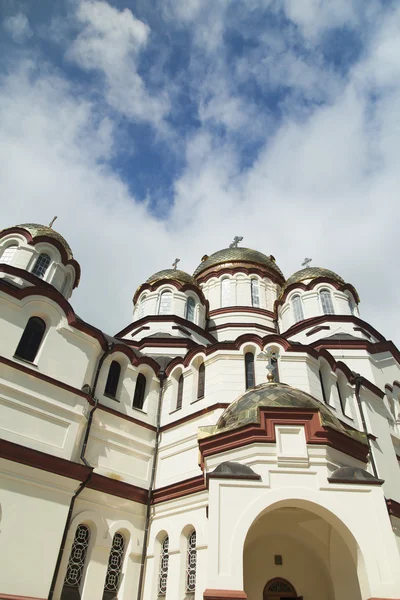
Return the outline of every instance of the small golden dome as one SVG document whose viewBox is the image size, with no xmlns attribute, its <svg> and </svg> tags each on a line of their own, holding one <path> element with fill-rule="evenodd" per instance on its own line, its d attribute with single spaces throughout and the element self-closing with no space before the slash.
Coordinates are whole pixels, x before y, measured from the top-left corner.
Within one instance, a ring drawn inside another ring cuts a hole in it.
<svg viewBox="0 0 400 600">
<path fill-rule="evenodd" d="M 248 263 L 254 265 L 259 265 L 264 266 L 278 274 L 282 278 L 284 277 L 281 271 L 277 265 L 273 256 L 268 257 L 262 253 L 249 248 L 237 247 L 227 248 L 216 252 L 209 256 L 205 255 L 200 263 L 194 272 L 193 276 L 198 277 L 203 272 L 211 267 L 219 265 L 235 263 Z"/>
<path fill-rule="evenodd" d="M 195 279 L 189 274 L 184 271 L 177 269 L 166 269 L 158 272 L 154 274 L 146 280 L 146 283 L 154 283 L 161 280 L 165 279 L 174 280 L 178 281 L 182 283 L 189 283 L 197 286 Z"/>
<path fill-rule="evenodd" d="M 290 286 L 291 284 L 301 282 L 307 280 L 312 280 L 320 277 L 324 277 L 329 278 L 343 285 L 345 282 L 341 277 L 329 269 L 317 267 L 307 267 L 296 272 L 288 278 L 285 284 L 284 289 Z"/>
<path fill-rule="evenodd" d="M 66 252 L 68 260 L 73 259 L 73 254 L 71 248 L 62 235 L 49 226 L 33 223 L 29 223 L 27 224 L 21 224 L 5 229 L 1 233 L 7 232 L 7 229 L 23 229 L 29 232 L 33 239 L 39 237 L 44 236 L 52 238 L 58 241 L 62 245 Z"/>
</svg>

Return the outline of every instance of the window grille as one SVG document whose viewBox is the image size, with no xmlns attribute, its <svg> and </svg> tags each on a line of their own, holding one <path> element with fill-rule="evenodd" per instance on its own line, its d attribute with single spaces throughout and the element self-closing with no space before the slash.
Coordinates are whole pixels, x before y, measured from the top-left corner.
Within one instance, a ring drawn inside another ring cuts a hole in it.
<svg viewBox="0 0 400 600">
<path fill-rule="evenodd" d="M 160 562 L 159 579 L 158 592 L 158 596 L 165 596 L 167 588 L 167 583 L 169 560 L 169 540 L 168 535 L 164 540 L 162 544 Z"/>
<path fill-rule="evenodd" d="M 186 577 L 186 593 L 194 593 L 196 585 L 196 567 L 197 561 L 196 538 L 196 531 L 194 530 L 188 538 L 187 558 Z"/>
<path fill-rule="evenodd" d="M 255 382 L 254 361 L 254 354 L 251 352 L 247 352 L 245 355 L 245 370 L 246 390 L 255 386 Z"/>
<path fill-rule="evenodd" d="M 6 247 L 1 256 L 0 261 L 1 263 L 6 264 L 11 264 L 12 261 L 15 253 L 17 249 L 17 245 L 15 244 L 7 247 Z"/>
<path fill-rule="evenodd" d="M 275 579 L 270 582 L 267 585 L 265 589 L 266 592 L 273 592 L 271 593 L 278 592 L 289 593 L 295 595 L 296 595 L 295 589 L 293 587 L 290 583 L 282 579 Z"/>
<path fill-rule="evenodd" d="M 322 307 L 323 314 L 334 314 L 334 310 L 331 291 L 327 289 L 322 289 L 320 292 L 321 305 Z"/>
<path fill-rule="evenodd" d="M 86 525 L 80 524 L 77 528 L 74 539 L 68 564 L 66 575 L 64 582 L 64 587 L 68 587 L 79 588 L 81 583 L 90 536 L 90 530 Z"/>
<path fill-rule="evenodd" d="M 123 560 L 125 543 L 124 537 L 120 533 L 116 533 L 114 536 L 110 553 L 109 558 L 107 572 L 104 587 L 104 592 L 118 592 L 120 584 L 122 564 Z M 106 594 L 102 597 L 105 599 L 110 595 Z"/>
<path fill-rule="evenodd" d="M 172 312 L 172 296 L 173 298 L 172 292 L 167 290 L 167 291 L 162 292 L 159 299 L 159 305 L 158 314 L 161 315 L 171 314 Z"/>
<path fill-rule="evenodd" d="M 186 305 L 186 319 L 192 322 L 196 321 L 195 320 L 195 300 L 191 297 L 190 296 L 187 300 Z"/>
<path fill-rule="evenodd" d="M 143 407 L 145 395 L 146 387 L 146 378 L 143 374 L 139 373 L 137 378 L 136 383 L 135 391 L 133 401 L 133 407 L 135 408 L 142 409 Z"/>
<path fill-rule="evenodd" d="M 32 271 L 33 274 L 41 278 L 43 278 L 46 273 L 47 270 L 51 260 L 49 255 L 44 253 L 40 254 L 36 261 Z"/>
<path fill-rule="evenodd" d="M 176 410 L 178 410 L 182 408 L 183 393 L 183 389 L 184 381 L 183 374 L 181 374 L 178 381 L 177 401 L 176 404 Z"/>
<path fill-rule="evenodd" d="M 324 383 L 323 377 L 321 369 L 319 371 L 319 376 L 321 388 L 323 400 L 325 404 L 327 404 L 327 400 Z"/>
<path fill-rule="evenodd" d="M 15 356 L 30 362 L 34 361 L 45 333 L 46 325 L 42 319 L 38 317 L 31 317 L 28 321 L 17 348 L 15 352 Z"/>
<path fill-rule="evenodd" d="M 114 398 L 116 397 L 121 370 L 120 364 L 116 361 L 112 361 L 110 366 L 105 388 L 105 394 Z"/>
<path fill-rule="evenodd" d="M 294 318 L 295 323 L 297 323 L 303 320 L 304 320 L 304 315 L 302 301 L 301 296 L 297 294 L 293 296 L 291 301 L 293 310 Z"/>
<path fill-rule="evenodd" d="M 252 306 L 255 307 L 259 307 L 260 305 L 260 301 L 259 284 L 258 280 L 252 277 L 251 282 L 251 294 Z"/>
<path fill-rule="evenodd" d="M 198 377 L 198 384 L 197 399 L 200 399 L 204 397 L 205 393 L 205 367 L 204 363 L 202 363 L 199 368 Z"/>
<path fill-rule="evenodd" d="M 231 284 L 231 280 L 228 278 L 224 278 L 221 283 L 221 307 L 226 307 L 231 305 L 232 303 Z"/>
</svg>

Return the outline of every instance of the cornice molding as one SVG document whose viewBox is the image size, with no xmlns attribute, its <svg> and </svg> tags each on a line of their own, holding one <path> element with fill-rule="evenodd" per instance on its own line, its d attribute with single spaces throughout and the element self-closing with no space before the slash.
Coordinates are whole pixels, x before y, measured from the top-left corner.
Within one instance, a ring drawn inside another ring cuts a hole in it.
<svg viewBox="0 0 400 600">
<path fill-rule="evenodd" d="M 289 285 L 283 292 L 282 296 L 275 301 L 275 311 L 283 304 L 284 304 L 286 300 L 288 295 L 295 289 L 301 289 L 304 291 L 309 291 L 319 284 L 323 283 L 327 283 L 331 285 L 340 291 L 344 291 L 347 289 L 351 292 L 355 299 L 357 303 L 361 301 L 356 290 L 352 284 L 346 283 L 341 283 L 329 277 L 317 277 L 307 284 L 307 285 L 302 282 L 295 282 Z"/>
</svg>

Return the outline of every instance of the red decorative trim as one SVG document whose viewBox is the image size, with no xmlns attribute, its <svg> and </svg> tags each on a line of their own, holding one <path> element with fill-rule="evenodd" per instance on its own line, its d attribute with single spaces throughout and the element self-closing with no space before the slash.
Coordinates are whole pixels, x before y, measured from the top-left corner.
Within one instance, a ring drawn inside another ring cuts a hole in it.
<svg viewBox="0 0 400 600">
<path fill-rule="evenodd" d="M 87 477 L 91 469 L 83 465 L 61 458 L 30 448 L 5 440 L 0 440 L 0 456 L 1 458 L 36 468 L 62 476 L 82 481 Z"/>
<path fill-rule="evenodd" d="M 115 337 L 120 338 L 130 333 L 135 336 L 136 328 L 142 327 L 148 323 L 151 325 L 155 323 L 171 322 L 176 325 L 180 325 L 191 331 L 200 335 L 212 343 L 216 341 L 212 335 L 197 325 L 181 317 L 174 315 L 151 315 L 142 318 L 129 325 L 115 335 Z M 123 339 L 124 344 L 127 340 Z"/>
<path fill-rule="evenodd" d="M 276 333 L 276 330 L 270 327 L 265 326 L 254 323 L 238 323 L 228 322 L 230 323 L 223 324 L 216 326 L 207 328 L 209 332 L 229 328 L 254 328 L 262 330 L 267 332 Z"/>
<path fill-rule="evenodd" d="M 240 590 L 231 590 L 211 589 L 207 589 L 204 591 L 203 598 L 205 600 L 247 600 L 247 595 L 244 591 Z"/>
<path fill-rule="evenodd" d="M 354 331 L 358 331 L 362 333 L 369 339 L 371 339 L 372 336 L 366 331 L 363 328 L 359 327 L 354 327 L 353 329 Z"/>
<path fill-rule="evenodd" d="M 186 480 L 182 481 L 157 489 L 153 493 L 152 504 L 156 504 L 185 496 L 204 491 L 207 489 L 203 474 Z"/>
<path fill-rule="evenodd" d="M 384 481 L 384 480 L 379 479 L 375 480 L 371 480 L 365 479 L 367 480 L 355 479 L 344 479 L 329 477 L 331 478 L 327 478 L 328 482 L 331 483 L 341 484 L 362 485 L 372 486 L 371 485 L 379 486 L 383 485 Z"/>
<path fill-rule="evenodd" d="M 126 499 L 143 504 L 147 504 L 148 490 L 128 483 L 94 473 L 87 487 L 108 494 Z"/>
<path fill-rule="evenodd" d="M 386 340 L 382 334 L 381 334 L 370 325 L 368 323 L 353 315 L 320 315 L 320 316 L 309 318 L 295 324 L 283 333 L 287 339 L 297 334 L 310 327 L 328 323 L 350 323 L 362 327 L 368 331 L 379 341 L 385 342 Z"/>
<path fill-rule="evenodd" d="M 400 503 L 392 499 L 386 499 L 386 501 L 388 509 L 389 514 L 395 517 L 400 518 Z"/>
<path fill-rule="evenodd" d="M 330 330 L 330 327 L 328 326 L 320 326 L 314 328 L 308 332 L 306 334 L 307 337 L 312 335 L 322 330 Z"/>
<path fill-rule="evenodd" d="M 160 428 L 161 432 L 168 431 L 166 430 L 172 429 L 182 424 L 195 419 L 203 415 L 218 409 L 224 409 L 228 407 L 230 403 L 217 403 L 210 406 L 204 408 L 172 422 L 165 425 Z"/>
<path fill-rule="evenodd" d="M 63 245 L 57 239 L 50 236 L 38 236 L 32 239 L 32 235 L 26 230 L 22 228 L 14 227 L 4 230 L 0 234 L 0 239 L 5 236 L 13 233 L 17 233 L 24 236 L 27 240 L 29 245 L 35 245 L 42 242 L 47 243 L 56 247 L 60 254 L 62 263 L 65 265 L 72 265 L 75 271 L 74 288 L 78 286 L 80 281 L 81 271 L 79 263 L 73 258 L 69 258 Z"/>
<path fill-rule="evenodd" d="M 287 297 L 292 290 L 301 288 L 304 291 L 308 291 L 312 289 L 317 285 L 321 283 L 328 283 L 334 287 L 338 290 L 342 291 L 349 290 L 354 297 L 357 303 L 361 301 L 356 290 L 352 284 L 346 283 L 342 284 L 339 282 L 329 277 L 317 277 L 307 284 L 307 285 L 302 282 L 295 282 L 289 285 L 285 290 L 283 294 L 275 303 L 275 307 L 276 309 L 285 302 Z"/>
<path fill-rule="evenodd" d="M 228 314 L 240 312 L 244 312 L 252 314 L 256 314 L 264 317 L 267 316 L 274 320 L 275 320 L 275 316 L 274 312 L 259 308 L 255 307 L 245 306 L 233 306 L 229 307 L 225 307 L 212 310 L 209 313 L 209 317 L 210 319 L 215 316 L 227 313 Z M 276 332 L 276 330 L 273 331 Z"/>
<path fill-rule="evenodd" d="M 274 270 L 264 265 L 260 265 L 254 266 L 254 263 L 253 263 L 242 260 L 240 261 L 229 261 L 230 264 L 237 262 L 236 266 L 230 267 L 219 265 L 213 265 L 209 267 L 196 276 L 196 280 L 199 284 L 204 283 L 213 277 L 220 277 L 221 275 L 228 274 L 233 275 L 238 272 L 242 272 L 248 275 L 253 274 L 257 274 L 262 278 L 266 277 L 278 284 L 282 286 L 284 285 L 285 281 L 284 277 Z"/>
<path fill-rule="evenodd" d="M 367 462 L 368 446 L 342 433 L 330 428 L 321 426 L 318 409 L 277 409 L 260 407 L 260 424 L 252 424 L 232 431 L 228 431 L 199 440 L 200 451 L 203 457 L 211 456 L 217 454 L 253 443 L 276 443 L 275 432 L 275 425 L 299 425 L 304 426 L 307 444 L 326 445 L 337 449 L 365 463 Z"/>
<path fill-rule="evenodd" d="M 150 326 L 143 326 L 141 327 L 140 327 L 136 330 L 131 333 L 132 337 L 136 335 L 140 332 L 144 330 L 149 330 L 151 329 Z"/>
<path fill-rule="evenodd" d="M 0 600 L 47 600 L 44 598 L 42 598 L 27 596 L 16 595 L 6 594 L 0 592 Z"/>
</svg>

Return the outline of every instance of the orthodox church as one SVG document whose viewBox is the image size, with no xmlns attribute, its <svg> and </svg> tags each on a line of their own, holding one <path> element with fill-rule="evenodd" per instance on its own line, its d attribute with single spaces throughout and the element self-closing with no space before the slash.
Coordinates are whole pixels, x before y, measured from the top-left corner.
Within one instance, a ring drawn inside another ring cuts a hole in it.
<svg viewBox="0 0 400 600">
<path fill-rule="evenodd" d="M 132 322 L 112 337 L 77 316 L 70 299 L 80 280 L 80 266 L 66 240 L 50 226 L 23 224 L 0 231 L 0 407 L 0 488 L 0 598 L 19 600 L 278 600 L 390 600 L 400 599 L 400 352 L 360 315 L 357 289 L 329 269 L 312 266 L 307 258 L 303 268 L 286 279 L 273 256 L 242 246 L 238 237 L 229 247 L 204 256 L 192 275 L 176 266 L 150 276 L 134 293 Z"/>
</svg>

